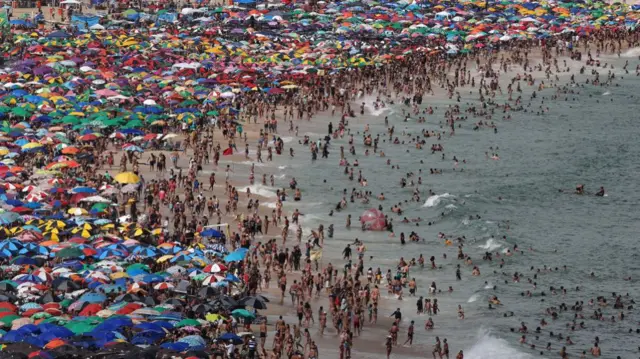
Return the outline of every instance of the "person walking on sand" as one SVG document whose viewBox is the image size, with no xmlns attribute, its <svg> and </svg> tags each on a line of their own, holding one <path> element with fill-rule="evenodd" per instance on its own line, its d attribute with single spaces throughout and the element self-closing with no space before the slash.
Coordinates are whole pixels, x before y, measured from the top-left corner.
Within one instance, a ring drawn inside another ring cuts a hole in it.
<svg viewBox="0 0 640 359">
<path fill-rule="evenodd" d="M 414 321 L 412 320 L 409 327 L 408 326 L 407 339 L 403 345 L 406 346 L 408 343 L 410 347 L 412 344 L 414 333 Z"/>
<path fill-rule="evenodd" d="M 385 342 L 386 349 L 387 359 L 390 359 L 391 351 L 392 353 L 393 343 L 392 338 L 389 334 L 386 339 L 386 344 Z"/>
<path fill-rule="evenodd" d="M 436 337 L 436 342 L 433 347 L 432 356 L 433 354 L 433 359 L 436 359 L 436 355 L 437 353 L 440 357 L 442 356 L 442 352 L 441 343 L 439 337 Z"/>
</svg>

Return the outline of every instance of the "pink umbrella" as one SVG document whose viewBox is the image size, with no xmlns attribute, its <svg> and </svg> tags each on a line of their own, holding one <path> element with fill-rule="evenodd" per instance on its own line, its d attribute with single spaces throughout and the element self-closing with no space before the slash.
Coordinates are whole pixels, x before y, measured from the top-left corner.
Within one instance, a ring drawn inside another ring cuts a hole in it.
<svg viewBox="0 0 640 359">
<path fill-rule="evenodd" d="M 367 230 L 380 231 L 385 230 L 386 226 L 386 222 L 385 215 L 380 211 L 376 209 L 368 209 L 361 215 L 360 220 L 363 225 L 363 228 Z"/>
</svg>

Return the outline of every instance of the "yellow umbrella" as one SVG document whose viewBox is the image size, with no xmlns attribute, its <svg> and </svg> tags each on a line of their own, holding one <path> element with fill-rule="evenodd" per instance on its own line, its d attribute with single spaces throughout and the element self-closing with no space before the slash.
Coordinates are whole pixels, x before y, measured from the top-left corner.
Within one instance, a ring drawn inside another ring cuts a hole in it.
<svg viewBox="0 0 640 359">
<path fill-rule="evenodd" d="M 114 280 L 122 278 L 127 278 L 130 276 L 125 272 L 117 272 L 110 275 L 110 278 Z"/>
<path fill-rule="evenodd" d="M 214 322 L 220 319 L 226 319 L 219 314 L 209 313 L 205 315 L 205 318 L 207 321 Z"/>
<path fill-rule="evenodd" d="M 87 215 L 88 213 L 85 209 L 77 207 L 73 207 L 75 208 L 70 208 L 67 212 L 67 213 L 78 216 L 83 215 Z"/>
<path fill-rule="evenodd" d="M 137 183 L 141 180 L 140 179 L 135 173 L 131 172 L 124 172 L 120 173 L 114 177 L 115 181 L 116 181 L 123 184 L 132 184 Z"/>
<path fill-rule="evenodd" d="M 43 145 L 39 143 L 35 142 L 32 142 L 28 143 L 23 146 L 22 145 L 22 149 L 30 149 L 42 147 Z"/>
<path fill-rule="evenodd" d="M 158 263 L 162 263 L 165 262 L 174 257 L 173 255 L 168 254 L 166 255 L 165 255 L 161 257 L 157 260 Z"/>
</svg>

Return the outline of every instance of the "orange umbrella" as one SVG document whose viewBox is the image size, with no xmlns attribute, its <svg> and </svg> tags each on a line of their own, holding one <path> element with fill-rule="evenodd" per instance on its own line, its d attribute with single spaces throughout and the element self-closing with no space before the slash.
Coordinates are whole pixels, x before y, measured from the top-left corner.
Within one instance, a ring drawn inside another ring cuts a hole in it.
<svg viewBox="0 0 640 359">
<path fill-rule="evenodd" d="M 70 154 L 74 155 L 80 152 L 80 151 L 81 150 L 76 147 L 69 146 L 62 149 L 61 153 L 66 154 Z"/>
<path fill-rule="evenodd" d="M 44 348 L 47 349 L 55 349 L 62 346 L 67 344 L 64 340 L 60 339 L 55 339 L 46 344 Z"/>
</svg>

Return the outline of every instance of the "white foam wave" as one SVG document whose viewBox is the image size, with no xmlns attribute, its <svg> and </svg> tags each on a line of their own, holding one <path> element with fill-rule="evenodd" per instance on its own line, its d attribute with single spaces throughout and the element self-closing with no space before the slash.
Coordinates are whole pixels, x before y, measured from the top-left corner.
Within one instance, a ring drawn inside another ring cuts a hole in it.
<svg viewBox="0 0 640 359">
<path fill-rule="evenodd" d="M 611 95 L 611 92 L 609 91 L 607 91 L 603 93 L 602 96 L 606 96 Z"/>
<path fill-rule="evenodd" d="M 281 166 L 278 166 L 279 171 L 280 170 L 283 170 L 287 168 L 287 166 L 285 165 Z"/>
<path fill-rule="evenodd" d="M 277 207 L 277 203 L 275 202 L 268 202 L 266 203 L 262 203 L 262 205 L 267 207 L 268 208 L 275 209 Z"/>
<path fill-rule="evenodd" d="M 464 349 L 464 357 L 468 359 L 526 359 L 533 358 L 533 356 L 527 353 L 521 352 L 509 344 L 506 340 L 495 337 L 485 330 L 481 329 L 478 334 L 478 340 L 468 349 Z"/>
<path fill-rule="evenodd" d="M 389 110 L 389 107 L 380 107 L 376 109 L 374 105 L 375 101 L 376 101 L 376 97 L 372 96 L 364 96 L 361 101 L 365 103 L 365 108 L 372 116 L 376 116 L 376 117 L 381 115 L 385 112 Z"/>
<path fill-rule="evenodd" d="M 247 189 L 250 189 L 251 193 L 257 195 L 269 198 L 276 198 L 277 196 L 276 192 L 272 191 L 270 187 L 264 186 L 260 184 L 255 184 L 250 186 L 249 186 L 238 189 L 239 193 L 246 193 Z"/>
<path fill-rule="evenodd" d="M 640 56 L 640 47 L 637 47 L 630 49 L 625 52 L 620 56 L 622 57 L 636 57 Z"/>
<path fill-rule="evenodd" d="M 453 204 L 448 204 L 448 205 L 444 207 L 447 209 L 453 209 L 458 208 Z"/>
<path fill-rule="evenodd" d="M 434 207 L 438 205 L 441 201 L 444 198 L 453 197 L 449 193 L 445 193 L 440 195 L 435 195 L 428 197 L 423 207 Z"/>
<path fill-rule="evenodd" d="M 279 175 L 275 175 L 274 178 L 279 179 L 283 179 L 287 176 L 285 174 L 281 174 Z"/>
<path fill-rule="evenodd" d="M 491 289 L 493 288 L 493 284 L 490 282 L 489 282 L 485 285 L 484 289 Z"/>
<path fill-rule="evenodd" d="M 502 247 L 502 245 L 496 240 L 492 238 L 489 238 L 485 244 L 479 246 L 479 248 L 481 248 L 487 251 L 491 252 L 496 250 Z"/>
<path fill-rule="evenodd" d="M 480 296 L 477 294 L 473 294 L 468 300 L 467 302 L 470 303 L 476 302 L 479 298 Z"/>
<path fill-rule="evenodd" d="M 254 165 L 257 167 L 263 167 L 267 165 L 264 163 L 249 161 L 243 161 L 238 163 L 249 166 Z"/>
</svg>

